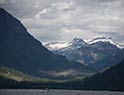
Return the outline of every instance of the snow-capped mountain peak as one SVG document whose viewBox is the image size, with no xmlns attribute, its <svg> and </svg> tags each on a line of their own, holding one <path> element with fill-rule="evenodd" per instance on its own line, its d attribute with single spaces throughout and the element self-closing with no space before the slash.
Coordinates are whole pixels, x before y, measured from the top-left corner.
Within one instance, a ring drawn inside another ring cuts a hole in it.
<svg viewBox="0 0 124 95">
<path fill-rule="evenodd" d="M 94 38 L 90 40 L 89 41 L 90 44 L 98 42 L 112 42 L 112 38 L 100 37 L 96 37 L 98 38 Z"/>
<path fill-rule="evenodd" d="M 93 44 L 97 43 L 101 44 L 99 43 L 109 43 L 119 48 L 120 49 L 122 49 L 124 46 L 119 45 L 116 41 L 115 43 L 112 38 L 100 37 L 95 38 L 90 40 L 84 40 L 80 38 L 75 38 L 71 41 L 56 41 L 44 43 L 43 45 L 50 50 L 56 50 L 68 48 L 81 48 L 82 46 L 85 47 L 86 45 L 86 47 Z"/>
<path fill-rule="evenodd" d="M 71 42 L 72 44 L 80 46 L 78 45 L 86 45 L 87 43 L 82 39 L 78 38 L 74 38 Z"/>
<path fill-rule="evenodd" d="M 96 37 L 98 38 L 95 38 L 91 40 L 88 41 L 89 44 L 91 44 L 99 42 L 107 42 L 116 46 L 121 49 L 124 47 L 118 44 L 120 43 L 114 42 L 112 38 L 100 37 Z"/>
<path fill-rule="evenodd" d="M 44 43 L 43 45 L 50 50 L 57 50 L 66 48 L 70 47 L 73 48 L 76 47 L 74 48 L 79 48 L 79 47 L 87 45 L 87 44 L 83 39 L 75 38 L 71 41 L 56 41 Z"/>
<path fill-rule="evenodd" d="M 60 49 L 65 48 L 71 45 L 68 41 L 56 41 L 52 42 L 49 42 L 42 44 L 50 50 L 56 50 Z"/>
</svg>

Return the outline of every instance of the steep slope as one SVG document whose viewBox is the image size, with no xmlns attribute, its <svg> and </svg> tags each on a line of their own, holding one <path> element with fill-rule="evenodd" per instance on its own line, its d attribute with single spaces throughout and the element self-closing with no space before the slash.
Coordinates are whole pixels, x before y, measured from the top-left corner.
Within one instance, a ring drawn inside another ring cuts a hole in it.
<svg viewBox="0 0 124 95">
<path fill-rule="evenodd" d="M 82 88 L 96 90 L 124 90 L 124 82 L 123 84 L 124 80 L 124 61 L 122 61 L 122 62 L 102 72 L 95 75 L 84 80 L 82 84 Z"/>
<path fill-rule="evenodd" d="M 19 70 L 23 72 L 44 77 L 47 76 L 47 73 L 43 73 L 46 71 L 50 71 L 59 72 L 70 69 L 74 69 L 75 72 L 80 71 L 85 72 L 90 71 L 88 68 L 83 65 L 79 64 L 80 63 L 72 62 L 68 61 L 65 57 L 56 55 L 52 53 L 42 46 L 42 44 L 31 35 L 27 32 L 26 28 L 22 25 L 20 21 L 15 18 L 7 12 L 4 9 L 0 8 L 0 65 L 2 66 L 6 66 L 12 68 L 16 69 L 14 70 Z"/>
<path fill-rule="evenodd" d="M 95 64 L 98 63 L 102 63 L 102 61 L 108 59 L 106 58 L 110 58 L 110 59 L 118 53 L 121 49 L 118 44 L 116 44 L 111 40 L 113 39 L 107 39 L 104 37 L 100 37 L 102 38 L 97 38 L 90 41 L 86 41 L 82 39 L 76 38 L 75 38 L 70 42 L 65 41 L 64 43 L 64 41 L 60 42 L 53 42 L 44 44 L 44 46 L 54 53 L 57 54 L 66 56 L 69 60 L 74 60 L 81 63 L 85 65 L 87 65 L 95 69 L 100 70 L 107 67 L 110 65 L 107 66 L 108 65 L 103 66 L 106 63 L 102 64 Z M 115 65 L 113 64 L 109 64 L 111 65 L 110 66 Z M 97 65 L 101 65 L 101 66 L 97 66 Z"/>
</svg>

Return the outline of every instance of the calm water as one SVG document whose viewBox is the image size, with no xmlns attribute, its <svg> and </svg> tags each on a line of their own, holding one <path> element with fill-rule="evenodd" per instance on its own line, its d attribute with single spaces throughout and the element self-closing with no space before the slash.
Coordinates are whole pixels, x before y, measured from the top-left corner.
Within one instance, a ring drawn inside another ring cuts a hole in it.
<svg viewBox="0 0 124 95">
<path fill-rule="evenodd" d="M 124 92 L 118 92 L 104 91 L 82 91 L 68 90 L 49 90 L 51 91 L 43 90 L 0 90 L 0 95 L 124 95 Z"/>
</svg>

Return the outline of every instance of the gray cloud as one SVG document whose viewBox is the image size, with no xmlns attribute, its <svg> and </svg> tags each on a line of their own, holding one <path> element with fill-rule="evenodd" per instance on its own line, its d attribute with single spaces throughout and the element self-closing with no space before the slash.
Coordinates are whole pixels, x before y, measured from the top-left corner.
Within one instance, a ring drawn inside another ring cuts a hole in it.
<svg viewBox="0 0 124 95">
<path fill-rule="evenodd" d="M 42 41 L 57 40 L 62 40 L 62 39 L 66 40 L 70 40 L 74 37 L 78 37 L 87 39 L 96 37 L 97 36 L 104 36 L 111 37 L 119 42 L 124 44 L 124 18 L 123 20 L 124 14 L 124 0 L 1 0 L 0 2 L 0 6 L 6 9 L 15 16 L 18 17 L 27 28 L 30 33 L 32 34 L 37 38 Z"/>
</svg>

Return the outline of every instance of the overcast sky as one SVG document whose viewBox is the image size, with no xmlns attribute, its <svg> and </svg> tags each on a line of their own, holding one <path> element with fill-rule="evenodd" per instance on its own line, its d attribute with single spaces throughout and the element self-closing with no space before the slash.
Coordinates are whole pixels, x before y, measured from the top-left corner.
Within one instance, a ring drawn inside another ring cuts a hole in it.
<svg viewBox="0 0 124 95">
<path fill-rule="evenodd" d="M 89 39 L 100 36 L 111 37 L 115 40 L 119 42 L 124 44 L 124 0 L 0 0 L 0 6 L 6 9 L 7 10 L 16 17 L 21 20 L 22 23 L 27 27 L 28 31 L 41 41 L 44 42 L 44 41 L 59 40 L 70 40 L 74 38 L 75 37 L 77 37 L 85 39 Z"/>
</svg>

